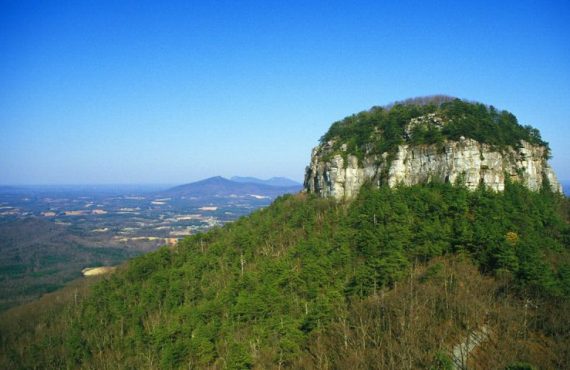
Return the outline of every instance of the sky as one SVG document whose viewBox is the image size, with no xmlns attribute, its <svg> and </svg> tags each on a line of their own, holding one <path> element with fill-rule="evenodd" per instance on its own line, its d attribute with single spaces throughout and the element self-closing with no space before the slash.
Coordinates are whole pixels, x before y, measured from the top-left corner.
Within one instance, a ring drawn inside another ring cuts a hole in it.
<svg viewBox="0 0 570 370">
<path fill-rule="evenodd" d="M 415 96 L 445 94 L 478 101 L 513 112 L 521 123 L 537 127 L 554 152 L 551 163 L 562 181 L 570 180 L 570 4 L 566 1 L 246 1 L 50 1 L 0 0 L 0 185 L 47 184 L 180 184 L 212 176 L 284 176 L 301 181 L 312 149 L 333 121 L 372 107 Z"/>
</svg>

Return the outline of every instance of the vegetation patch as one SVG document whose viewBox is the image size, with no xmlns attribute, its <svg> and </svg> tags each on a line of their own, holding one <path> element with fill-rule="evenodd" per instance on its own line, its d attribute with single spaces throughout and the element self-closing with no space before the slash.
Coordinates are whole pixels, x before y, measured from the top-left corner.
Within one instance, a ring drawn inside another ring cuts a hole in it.
<svg viewBox="0 0 570 370">
<path fill-rule="evenodd" d="M 417 145 L 428 145 L 441 144 L 448 140 L 458 141 L 462 136 L 493 146 L 497 151 L 504 151 L 507 147 L 518 148 L 523 140 L 531 144 L 545 147 L 545 157 L 551 156 L 549 146 L 542 138 L 538 130 L 528 125 L 524 126 L 519 124 L 517 119 L 512 113 L 479 103 L 470 102 L 450 97 L 436 96 L 409 100 L 384 107 L 374 107 L 369 110 L 352 115 L 334 123 L 321 139 L 321 143 L 333 142 L 332 153 L 342 153 L 341 146 L 346 144 L 347 152 L 361 159 L 366 155 L 376 155 L 384 153 L 396 153 L 398 145 L 406 143 Z"/>
</svg>

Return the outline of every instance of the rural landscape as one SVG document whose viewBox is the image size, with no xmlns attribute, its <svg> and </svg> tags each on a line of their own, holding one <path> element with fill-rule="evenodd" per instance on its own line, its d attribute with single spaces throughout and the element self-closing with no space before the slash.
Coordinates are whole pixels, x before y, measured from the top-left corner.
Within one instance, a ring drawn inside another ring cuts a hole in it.
<svg viewBox="0 0 570 370">
<path fill-rule="evenodd" d="M 0 187 L 0 262 L 0 310 L 37 298 L 42 294 L 61 288 L 66 283 L 81 276 L 84 269 L 102 266 L 114 266 L 134 256 L 154 250 L 163 245 L 174 245 L 185 237 L 209 230 L 248 214 L 255 209 L 268 206 L 276 196 L 291 192 L 298 192 L 302 185 L 286 178 L 276 178 L 268 180 L 240 177 L 229 179 L 215 177 L 194 183 L 173 187 L 139 186 L 111 186 L 89 187 L 84 186 L 50 187 Z"/>
</svg>

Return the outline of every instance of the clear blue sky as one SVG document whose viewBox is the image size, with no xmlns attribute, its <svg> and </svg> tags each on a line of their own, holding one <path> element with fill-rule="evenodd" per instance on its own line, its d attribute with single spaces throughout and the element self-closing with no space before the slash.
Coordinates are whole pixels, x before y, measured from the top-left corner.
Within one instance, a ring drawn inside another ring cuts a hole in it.
<svg viewBox="0 0 570 370">
<path fill-rule="evenodd" d="M 570 10 L 568 1 L 412 1 L 190 1 L 172 2 L 120 1 L 0 1 L 0 184 L 183 183 L 214 175 L 287 176 L 300 181 L 312 149 L 333 121 L 355 112 L 409 97 L 440 93 L 476 100 L 513 112 L 521 123 L 537 126 L 554 151 L 553 165 L 562 180 L 570 180 Z"/>
</svg>

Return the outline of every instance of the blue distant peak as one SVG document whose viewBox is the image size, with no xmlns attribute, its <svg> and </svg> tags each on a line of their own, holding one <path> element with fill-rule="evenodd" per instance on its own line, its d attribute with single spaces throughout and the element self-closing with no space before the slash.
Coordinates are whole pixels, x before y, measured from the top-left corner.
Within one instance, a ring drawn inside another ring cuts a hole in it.
<svg viewBox="0 0 570 370">
<path fill-rule="evenodd" d="M 302 184 L 290 179 L 283 177 L 273 177 L 267 180 L 261 179 L 254 177 L 247 177 L 233 176 L 230 180 L 235 182 L 246 183 L 251 183 L 283 187 L 297 186 L 301 186 Z"/>
</svg>

